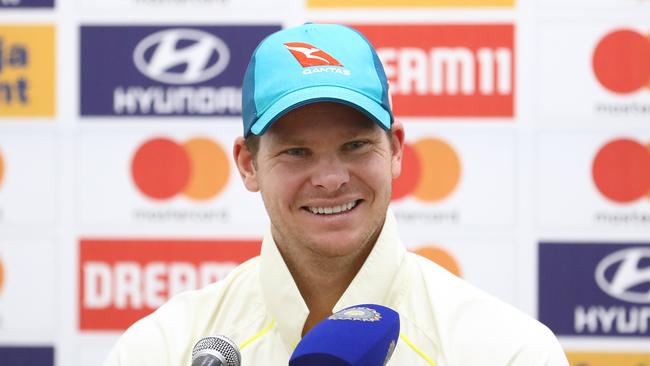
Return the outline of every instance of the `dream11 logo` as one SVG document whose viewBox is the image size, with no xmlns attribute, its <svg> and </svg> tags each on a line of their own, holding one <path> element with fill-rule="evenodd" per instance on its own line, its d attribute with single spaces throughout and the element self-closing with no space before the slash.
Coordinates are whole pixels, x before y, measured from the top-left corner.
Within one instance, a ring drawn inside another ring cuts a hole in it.
<svg viewBox="0 0 650 366">
<path fill-rule="evenodd" d="M 201 288 L 224 278 L 237 266 L 247 260 L 258 255 L 260 251 L 260 240 L 140 240 L 110 239 L 82 239 L 79 244 L 79 293 L 79 326 L 81 330 L 123 330 L 135 321 L 153 311 L 174 295 L 181 292 Z"/>
<path fill-rule="evenodd" d="M 372 42 L 383 65 L 389 82 L 389 90 L 393 99 L 395 114 L 401 116 L 496 117 L 513 118 L 515 85 L 514 27 L 510 25 L 353 25 Z"/>
</svg>

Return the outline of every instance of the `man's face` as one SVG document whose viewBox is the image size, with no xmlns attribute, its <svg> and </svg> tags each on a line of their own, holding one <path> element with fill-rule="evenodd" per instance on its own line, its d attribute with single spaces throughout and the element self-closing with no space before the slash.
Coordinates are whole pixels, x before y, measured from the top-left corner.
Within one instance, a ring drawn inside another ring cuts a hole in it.
<svg viewBox="0 0 650 366">
<path fill-rule="evenodd" d="M 380 127 L 354 108 L 338 103 L 316 103 L 301 107 L 288 113 L 273 124 L 265 134 L 261 136 L 255 162 L 250 164 L 250 174 L 241 169 L 236 147 L 236 156 L 245 184 L 249 190 L 260 191 L 272 224 L 272 232 L 275 240 L 281 250 L 306 251 L 326 257 L 343 256 L 361 251 L 374 243 L 382 227 L 391 194 L 391 181 L 400 174 L 403 137 L 402 125 L 395 123 L 390 138 Z"/>
</svg>

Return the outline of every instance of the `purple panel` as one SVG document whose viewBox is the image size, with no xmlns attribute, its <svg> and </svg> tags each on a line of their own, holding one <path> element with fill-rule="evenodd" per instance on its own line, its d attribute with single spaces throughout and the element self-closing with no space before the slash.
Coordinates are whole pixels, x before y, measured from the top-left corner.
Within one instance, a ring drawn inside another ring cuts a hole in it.
<svg viewBox="0 0 650 366">
<path fill-rule="evenodd" d="M 539 319 L 559 335 L 566 335 L 623 337 L 627 336 L 642 337 L 650 337 L 650 243 L 548 243 L 539 244 L 539 292 L 538 303 Z"/>
<path fill-rule="evenodd" d="M 54 7 L 54 0 L 6 0 L 4 1 L 0 1 L 0 9 L 7 8 L 50 8 Z"/>
<path fill-rule="evenodd" d="M 4 366 L 54 366 L 54 351 L 53 347 L 23 347 L 11 346 L 13 347 L 0 346 L 0 364 Z"/>
<path fill-rule="evenodd" d="M 254 49 L 264 37 L 280 29 L 280 26 L 178 26 L 81 26 L 81 114 L 87 116 L 241 116 L 241 88 L 244 72 Z"/>
</svg>

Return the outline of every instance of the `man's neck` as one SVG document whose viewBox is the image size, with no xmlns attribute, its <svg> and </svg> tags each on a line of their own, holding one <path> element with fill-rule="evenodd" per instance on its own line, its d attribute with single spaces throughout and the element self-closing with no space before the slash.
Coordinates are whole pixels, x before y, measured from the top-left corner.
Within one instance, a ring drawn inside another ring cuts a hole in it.
<svg viewBox="0 0 650 366">
<path fill-rule="evenodd" d="M 320 321 L 332 314 L 332 310 L 361 268 L 372 249 L 376 240 L 376 236 L 372 241 L 362 247 L 360 251 L 349 256 L 341 257 L 324 257 L 316 253 L 306 252 L 298 252 L 292 249 L 299 247 L 290 245 L 286 246 L 275 241 L 278 248 L 310 312 L 304 326 L 302 334 L 305 334 Z"/>
</svg>

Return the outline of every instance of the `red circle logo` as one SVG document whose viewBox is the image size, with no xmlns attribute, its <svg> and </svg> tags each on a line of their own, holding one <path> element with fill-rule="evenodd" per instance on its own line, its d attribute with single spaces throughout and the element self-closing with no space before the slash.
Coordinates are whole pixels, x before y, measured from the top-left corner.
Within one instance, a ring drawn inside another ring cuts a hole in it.
<svg viewBox="0 0 650 366">
<path fill-rule="evenodd" d="M 410 194 L 423 201 L 433 202 L 442 200 L 452 193 L 456 188 L 461 176 L 461 163 L 458 155 L 452 147 L 443 140 L 431 138 L 425 138 L 412 144 L 404 143 L 404 153 L 402 161 L 402 172 L 398 178 L 393 181 L 392 194 L 392 200 L 398 200 Z"/>
<path fill-rule="evenodd" d="M 644 87 L 650 87 L 650 38 L 632 30 L 621 29 L 609 33 L 599 42 L 593 54 L 592 65 L 596 77 L 603 86 L 612 92 L 625 94 L 634 92 Z"/>
<path fill-rule="evenodd" d="M 627 203 L 635 201 L 645 196 L 650 199 L 650 146 L 645 146 L 633 139 L 616 139 L 605 144 L 598 152 L 594 159 L 592 166 L 592 173 L 594 182 L 598 190 L 607 198 L 618 203 Z"/>
<path fill-rule="evenodd" d="M 169 199 L 181 193 L 192 199 L 203 200 L 213 198 L 225 188 L 230 174 L 230 168 L 227 155 L 222 147 L 215 142 L 206 138 L 192 138 L 181 145 L 168 138 L 154 138 L 140 145 L 133 157 L 131 165 L 131 170 L 134 183 L 141 192 L 151 198 L 159 200 Z"/>
</svg>

